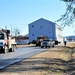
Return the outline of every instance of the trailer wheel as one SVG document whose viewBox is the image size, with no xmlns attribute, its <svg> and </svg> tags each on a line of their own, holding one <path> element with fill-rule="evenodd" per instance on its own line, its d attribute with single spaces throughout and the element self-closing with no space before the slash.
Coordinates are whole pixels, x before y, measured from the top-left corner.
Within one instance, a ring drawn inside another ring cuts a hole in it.
<svg viewBox="0 0 75 75">
<path fill-rule="evenodd" d="M 16 45 L 14 45 L 14 52 L 16 48 Z"/>
<path fill-rule="evenodd" d="M 12 52 L 14 52 L 14 45 L 12 45 Z"/>
<path fill-rule="evenodd" d="M 12 52 L 14 52 L 16 48 L 16 46 L 14 45 L 12 45 Z"/>
</svg>

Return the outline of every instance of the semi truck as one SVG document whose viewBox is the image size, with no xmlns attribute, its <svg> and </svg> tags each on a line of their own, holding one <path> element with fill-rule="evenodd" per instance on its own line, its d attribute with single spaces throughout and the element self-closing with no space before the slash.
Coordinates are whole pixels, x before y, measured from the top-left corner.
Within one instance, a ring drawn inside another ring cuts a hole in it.
<svg viewBox="0 0 75 75">
<path fill-rule="evenodd" d="M 16 42 L 14 37 L 13 39 L 11 35 L 10 37 L 10 30 L 5 29 L 1 29 L 0 32 L 0 52 L 6 53 L 10 52 L 14 52 L 16 48 Z"/>
</svg>

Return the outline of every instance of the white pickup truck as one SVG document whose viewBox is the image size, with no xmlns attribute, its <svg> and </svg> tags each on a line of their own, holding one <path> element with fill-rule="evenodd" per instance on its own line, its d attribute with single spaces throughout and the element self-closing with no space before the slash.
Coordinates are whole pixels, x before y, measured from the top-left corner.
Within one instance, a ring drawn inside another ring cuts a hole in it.
<svg viewBox="0 0 75 75">
<path fill-rule="evenodd" d="M 43 40 L 41 43 L 41 48 L 45 47 L 45 48 L 49 47 L 47 48 L 53 47 L 53 49 L 55 45 L 54 41 L 50 40 L 46 39 L 48 40 Z"/>
</svg>

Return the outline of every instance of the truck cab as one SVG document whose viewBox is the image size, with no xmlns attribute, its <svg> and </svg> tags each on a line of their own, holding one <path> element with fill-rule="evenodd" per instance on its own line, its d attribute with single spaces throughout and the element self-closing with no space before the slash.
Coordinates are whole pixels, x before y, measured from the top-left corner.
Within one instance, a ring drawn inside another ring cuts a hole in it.
<svg viewBox="0 0 75 75">
<path fill-rule="evenodd" d="M 14 38 L 13 40 L 10 36 L 10 30 L 0 30 L 0 52 L 5 52 L 3 53 L 12 52 L 15 50 L 16 43 Z"/>
</svg>

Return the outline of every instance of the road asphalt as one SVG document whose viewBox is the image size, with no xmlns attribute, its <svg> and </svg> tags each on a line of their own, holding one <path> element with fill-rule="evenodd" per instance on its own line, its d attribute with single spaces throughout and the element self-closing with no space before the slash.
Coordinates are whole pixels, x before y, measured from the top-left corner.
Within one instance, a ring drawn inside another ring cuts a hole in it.
<svg viewBox="0 0 75 75">
<path fill-rule="evenodd" d="M 18 52 L 9 53 L 3 54 L 0 55 L 0 69 L 3 69 L 8 66 L 15 63 L 20 61 L 24 59 L 32 56 L 42 52 L 46 50 L 47 49 L 41 49 L 41 51 L 39 47 L 29 47 L 31 48 L 27 47 L 29 48 L 18 48 L 20 49 L 16 51 Z M 26 51 L 26 49 L 27 49 L 27 50 Z M 29 52 L 29 50 L 30 50 L 30 51 Z"/>
</svg>

